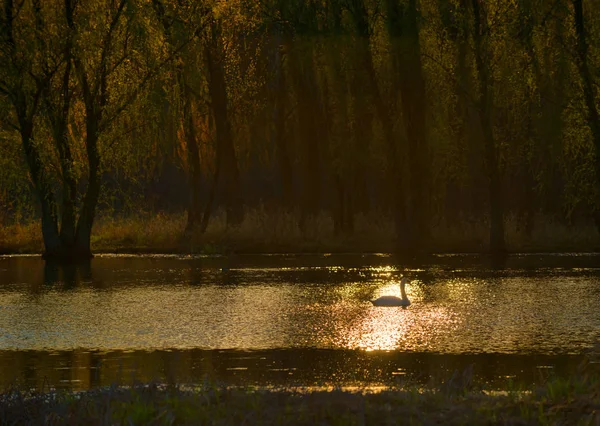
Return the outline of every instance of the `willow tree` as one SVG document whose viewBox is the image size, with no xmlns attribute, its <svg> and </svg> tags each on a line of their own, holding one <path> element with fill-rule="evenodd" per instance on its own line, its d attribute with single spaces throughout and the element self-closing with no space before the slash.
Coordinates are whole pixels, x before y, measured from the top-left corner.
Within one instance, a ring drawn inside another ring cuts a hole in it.
<svg viewBox="0 0 600 426">
<path fill-rule="evenodd" d="M 55 67 L 44 72 L 34 64 L 33 58 L 23 52 L 27 47 L 40 43 L 42 39 L 30 32 L 20 31 L 22 27 L 17 18 L 31 29 L 33 26 L 32 5 L 21 4 L 17 6 L 11 1 L 5 1 L 3 5 L 0 27 L 1 35 L 0 58 L 3 65 L 0 71 L 0 92 L 4 104 L 10 105 L 10 113 L 3 118 L 4 126 L 18 132 L 31 174 L 31 179 L 36 187 L 41 189 L 38 192 L 42 209 L 42 228 L 48 232 L 52 231 L 53 198 L 42 195 L 52 193 L 47 180 L 44 174 L 42 161 L 33 141 L 34 122 L 39 112 L 41 95 L 55 71 Z M 35 6 L 39 8 L 39 2 Z"/>
<path fill-rule="evenodd" d="M 146 12 L 143 7 L 127 0 L 113 1 L 81 2 L 77 0 L 53 1 L 26 0 L 17 4 L 7 0 L 4 5 L 1 26 L 2 37 L 0 53 L 4 65 L 0 79 L 0 92 L 12 107 L 12 115 L 7 118 L 12 127 L 19 132 L 32 183 L 40 203 L 42 231 L 46 258 L 71 261 L 91 257 L 91 233 L 101 189 L 101 178 L 106 152 L 111 151 L 106 137 L 123 114 L 139 98 L 147 84 L 170 58 L 160 56 L 150 57 L 145 40 L 151 30 L 143 16 Z M 52 164 L 57 157 L 59 165 Z M 83 187 L 83 194 L 76 191 Z"/>
<path fill-rule="evenodd" d="M 324 98 L 319 90 L 317 66 L 315 57 L 316 49 L 316 42 L 320 34 L 319 19 L 320 6 L 316 0 L 290 2 L 285 7 L 282 2 L 279 12 L 282 19 L 288 22 L 293 36 L 289 43 L 288 64 L 291 85 L 296 101 L 298 128 L 297 138 L 299 145 L 301 170 L 298 174 L 301 182 L 299 195 L 300 201 L 300 227 L 304 232 L 309 221 L 319 212 L 322 199 L 323 170 L 322 163 L 323 143 L 326 139 L 324 124 Z"/>
<path fill-rule="evenodd" d="M 181 125 L 186 155 L 188 174 L 189 203 L 187 209 L 187 217 L 186 234 L 198 229 L 205 230 L 208 224 L 208 219 L 212 206 L 212 196 L 204 204 L 201 196 L 202 176 L 202 170 L 200 154 L 200 131 L 197 127 L 199 104 L 202 101 L 199 88 L 202 80 L 202 74 L 197 71 L 202 68 L 201 60 L 202 56 L 202 40 L 199 33 L 195 33 L 210 12 L 208 7 L 202 3 L 181 2 L 176 6 L 161 0 L 152 0 L 152 5 L 160 23 L 164 38 L 174 56 L 174 70 L 175 78 L 169 82 L 169 87 L 177 94 L 176 99 L 181 106 L 172 108 L 177 117 L 169 117 Z M 181 43 L 186 43 L 185 49 L 180 49 Z M 214 182 L 218 180 L 217 174 Z"/>
<path fill-rule="evenodd" d="M 212 13 L 204 42 L 204 57 L 208 80 L 208 89 L 213 118 L 215 123 L 216 135 L 216 179 L 222 179 L 225 196 L 226 212 L 227 225 L 239 225 L 243 220 L 244 214 L 240 173 L 235 148 L 233 131 L 231 121 L 231 115 L 226 73 L 226 41 L 223 34 L 223 26 L 227 17 Z"/>
<path fill-rule="evenodd" d="M 541 57 L 539 61 L 540 74 L 538 78 L 540 101 L 540 116 L 537 124 L 540 143 L 537 157 L 539 162 L 537 179 L 540 201 L 540 209 L 554 214 L 558 211 L 555 207 L 563 204 L 565 195 L 562 190 L 560 183 L 561 179 L 561 158 L 564 147 L 564 136 L 565 124 L 564 113 L 567 102 L 567 86 L 569 82 L 569 70 L 568 53 L 563 49 L 559 47 L 565 45 L 568 22 L 564 15 L 568 13 L 561 9 L 555 10 L 548 6 L 538 26 L 538 36 L 543 48 L 536 51 Z"/>
<path fill-rule="evenodd" d="M 388 5 L 388 29 L 396 58 L 394 59 L 399 76 L 397 80 L 402 100 L 402 116 L 408 144 L 408 179 L 409 183 L 408 226 L 405 231 L 409 246 L 418 248 L 427 236 L 428 230 L 428 210 L 426 201 L 428 168 L 428 147 L 426 137 L 426 99 L 425 80 L 421 58 L 419 19 L 417 0 L 410 0 L 405 4 L 389 0 Z"/>
<path fill-rule="evenodd" d="M 473 38 L 476 73 L 479 86 L 478 98 L 476 103 L 485 151 L 485 161 L 488 172 L 490 237 L 490 251 L 495 254 L 500 254 L 506 251 L 504 235 L 504 207 L 498 157 L 498 148 L 494 133 L 492 116 L 493 106 L 493 77 L 492 68 L 493 58 L 490 38 L 490 27 L 487 6 L 478 0 L 472 0 L 471 9 L 473 20 Z"/>
<path fill-rule="evenodd" d="M 589 29 L 587 23 L 582 0 L 572 0 L 574 24 L 576 39 L 576 62 L 578 69 L 583 91 L 583 95 L 587 112 L 587 124 L 591 132 L 592 139 L 595 150 L 595 166 L 597 199 L 595 201 L 595 220 L 597 229 L 600 231 L 600 115 L 597 104 L 597 84 L 592 67 L 592 56 L 590 52 L 590 44 Z"/>
<path fill-rule="evenodd" d="M 481 175 L 484 168 L 480 159 L 481 148 L 475 135 L 474 128 L 476 126 L 473 101 L 474 97 L 475 85 L 471 63 L 473 56 L 470 46 L 471 36 L 470 27 L 469 0 L 459 0 L 457 4 L 444 0 L 437 0 L 437 9 L 441 25 L 437 35 L 436 45 L 449 45 L 447 64 L 433 64 L 435 70 L 444 71 L 442 76 L 449 81 L 445 93 L 447 98 L 440 96 L 435 98 L 447 103 L 448 125 L 450 132 L 448 145 L 454 154 L 444 156 L 446 161 L 444 185 L 445 199 L 445 218 L 448 223 L 456 223 L 463 217 L 479 216 L 482 210 L 480 197 L 481 189 Z"/>
<path fill-rule="evenodd" d="M 294 174 L 291 161 L 289 137 L 286 133 L 287 128 L 286 123 L 290 108 L 287 93 L 288 77 L 285 66 L 288 59 L 286 49 L 289 45 L 289 37 L 283 24 L 275 21 L 270 25 L 268 49 L 270 56 L 269 83 L 267 84 L 268 96 L 271 100 L 272 107 L 271 112 L 271 126 L 270 139 L 274 142 L 277 152 L 278 166 L 282 189 L 282 198 L 284 206 L 288 210 L 292 208 L 295 201 L 295 193 L 293 183 Z"/>
<path fill-rule="evenodd" d="M 336 234 L 344 233 L 351 234 L 354 230 L 354 216 L 361 198 L 365 199 L 365 164 L 368 160 L 369 147 L 372 142 L 372 116 L 369 103 L 369 92 L 371 88 L 365 75 L 365 70 L 361 62 L 364 58 L 364 43 L 368 43 L 363 34 L 356 34 L 354 26 L 347 27 L 343 24 L 344 2 L 334 0 L 329 3 L 326 31 L 326 63 L 329 89 L 328 118 L 330 133 L 329 148 L 328 152 L 331 157 L 331 172 L 333 176 L 336 201 L 333 211 L 334 230 Z M 352 49 L 353 45 L 360 48 Z"/>
<path fill-rule="evenodd" d="M 538 25 L 538 18 L 532 0 L 521 0 L 518 5 L 517 17 L 514 21 L 517 25 L 515 33 L 515 38 L 520 49 L 517 53 L 524 57 L 523 72 L 531 75 L 530 82 L 522 83 L 526 86 L 520 90 L 524 93 L 525 112 L 523 117 L 524 125 L 524 143 L 520 143 L 521 149 L 518 150 L 521 160 L 517 166 L 516 179 L 520 188 L 520 197 L 516 197 L 520 202 L 518 208 L 519 215 L 524 223 L 524 230 L 527 236 L 531 236 L 534 224 L 534 216 L 536 212 L 537 196 L 535 192 L 536 182 L 536 171 L 534 153 L 540 151 L 541 140 L 539 136 L 538 120 L 540 116 L 540 106 L 539 101 L 541 94 L 540 90 L 543 79 L 540 58 L 536 51 L 534 38 Z"/>
</svg>

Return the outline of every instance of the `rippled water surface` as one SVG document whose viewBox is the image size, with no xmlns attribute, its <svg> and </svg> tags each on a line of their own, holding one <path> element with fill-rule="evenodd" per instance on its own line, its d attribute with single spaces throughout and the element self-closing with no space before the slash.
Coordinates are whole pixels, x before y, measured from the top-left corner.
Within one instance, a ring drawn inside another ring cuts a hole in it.
<svg viewBox="0 0 600 426">
<path fill-rule="evenodd" d="M 85 387 L 105 384 L 125 371 L 145 379 L 170 376 L 198 381 L 206 374 L 228 382 L 276 384 L 334 382 L 337 376 L 363 383 L 380 382 L 444 365 L 450 370 L 475 363 L 484 376 L 487 365 L 503 365 L 494 370 L 495 377 L 533 371 L 547 365 L 561 370 L 576 362 L 584 351 L 594 346 L 600 335 L 600 256 L 590 255 L 513 255 L 499 264 L 478 256 L 435 256 L 412 266 L 387 255 L 296 256 L 241 256 L 228 258 L 100 256 L 85 266 L 60 268 L 35 257 L 0 257 L 0 370 L 3 384 L 11 380 L 37 384 L 41 377 L 55 377 L 50 381 Z M 369 300 L 387 294 L 399 295 L 399 279 L 404 274 L 413 280 L 406 288 L 412 304 L 407 309 L 373 307 Z"/>
</svg>

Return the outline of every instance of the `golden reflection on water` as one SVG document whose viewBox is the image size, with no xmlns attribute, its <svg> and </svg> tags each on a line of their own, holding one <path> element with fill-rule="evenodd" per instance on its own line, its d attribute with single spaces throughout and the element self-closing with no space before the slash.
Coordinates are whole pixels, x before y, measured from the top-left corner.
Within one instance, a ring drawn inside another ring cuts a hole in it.
<svg viewBox="0 0 600 426">
<path fill-rule="evenodd" d="M 406 314 L 405 309 L 395 307 L 383 309 L 372 309 L 364 320 L 354 328 L 349 331 L 347 342 L 349 346 L 367 350 L 367 351 L 380 350 L 392 350 L 401 346 L 412 324 L 410 316 Z"/>
<path fill-rule="evenodd" d="M 129 378 L 151 380 L 155 377 L 192 377 L 195 384 L 202 381 L 205 373 L 241 383 L 265 380 L 291 384 L 304 371 L 312 383 L 343 378 L 350 384 L 439 367 L 439 354 L 492 354 L 549 354 L 580 353 L 600 339 L 600 278 L 596 269 L 530 273 L 504 271 L 500 274 L 474 274 L 460 268 L 435 272 L 386 267 L 300 265 L 233 267 L 227 270 L 173 257 L 155 259 L 102 257 L 93 261 L 89 274 L 62 274 L 48 281 L 40 259 L 26 258 L 0 262 L 0 383 L 9 383 L 14 376 L 41 386 L 49 376 L 50 382 L 84 388 L 124 381 Z M 374 307 L 369 300 L 385 295 L 399 295 L 402 272 L 412 280 L 405 289 L 412 303 L 407 309 Z M 511 363 L 507 372 L 514 375 L 541 368 L 535 358 L 528 369 Z M 486 374 L 496 375 L 493 363 L 480 361 Z M 407 368 L 405 355 L 424 355 Z M 227 349 L 244 350 L 227 356 Z"/>
<path fill-rule="evenodd" d="M 401 297 L 400 285 L 399 282 L 391 282 L 381 286 L 378 290 L 374 296 L 374 298 L 378 298 L 378 297 L 387 295 Z M 408 285 L 406 289 L 407 294 L 410 300 L 412 300 L 411 296 L 413 294 L 410 289 L 411 285 Z"/>
<path fill-rule="evenodd" d="M 101 260 L 99 268 L 92 267 L 90 279 L 70 286 L 60 281 L 44 285 L 34 260 L 30 261 L 0 281 L 0 349 L 16 350 L 93 348 L 107 350 L 170 348 L 239 349 L 308 348 L 451 353 L 510 353 L 530 351 L 550 352 L 573 351 L 591 344 L 600 334 L 600 315 L 597 308 L 600 293 L 597 276 L 525 276 L 473 277 L 445 271 L 437 276 L 407 272 L 412 281 L 405 288 L 412 303 L 407 309 L 374 307 L 369 300 L 385 295 L 400 295 L 399 281 L 403 272 L 394 266 L 358 267 L 335 266 L 263 267 L 233 268 L 225 272 L 219 268 L 203 268 L 174 259 L 155 261 L 108 258 Z"/>
<path fill-rule="evenodd" d="M 432 349 L 431 341 L 441 333 L 452 331 L 456 323 L 455 317 L 449 313 L 445 308 L 439 307 L 429 310 L 413 310 L 409 308 L 395 307 L 371 307 L 362 321 L 349 329 L 344 341 L 347 348 L 371 351 L 377 350 L 381 351 L 404 350 L 413 351 L 418 349 L 425 350 Z"/>
<path fill-rule="evenodd" d="M 392 307 L 380 308 L 372 306 L 362 320 L 353 327 L 349 329 L 345 340 L 347 348 L 357 348 L 369 351 L 380 350 L 393 350 L 403 346 L 411 327 L 414 326 L 414 318 L 411 312 L 402 307 Z M 382 284 L 376 291 L 373 298 L 388 295 L 401 297 L 400 283 L 396 281 Z M 416 293 L 413 286 L 409 285 L 407 291 L 408 298 L 414 301 Z M 393 272 L 388 268 L 372 268 L 381 272 L 386 272 L 389 276 Z"/>
<path fill-rule="evenodd" d="M 378 274 L 376 286 L 359 282 L 348 283 L 334 289 L 337 297 L 332 305 L 313 304 L 305 309 L 313 316 L 319 316 L 319 312 L 328 320 L 320 322 L 320 327 L 313 332 L 313 344 L 317 346 L 374 351 L 386 351 L 399 350 L 403 351 L 436 350 L 435 344 L 450 342 L 453 338 L 452 334 L 463 321 L 463 317 L 447 305 L 426 301 L 425 285 L 416 279 L 406 286 L 406 292 L 412 304 L 408 308 L 398 307 L 374 307 L 369 300 L 385 295 L 400 296 L 400 286 L 397 280 L 392 281 Z M 466 285 L 459 291 L 463 298 L 470 285 Z"/>
</svg>

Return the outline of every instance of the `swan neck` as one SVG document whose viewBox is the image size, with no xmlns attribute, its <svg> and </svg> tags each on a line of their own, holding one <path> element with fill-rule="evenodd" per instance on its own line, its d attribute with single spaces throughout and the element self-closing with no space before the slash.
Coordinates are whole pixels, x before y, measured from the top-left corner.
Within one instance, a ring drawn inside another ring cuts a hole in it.
<svg viewBox="0 0 600 426">
<path fill-rule="evenodd" d="M 403 278 L 401 281 L 400 286 L 401 293 L 402 299 L 406 300 L 408 299 L 407 297 L 406 290 L 405 292 L 406 279 Z"/>
</svg>

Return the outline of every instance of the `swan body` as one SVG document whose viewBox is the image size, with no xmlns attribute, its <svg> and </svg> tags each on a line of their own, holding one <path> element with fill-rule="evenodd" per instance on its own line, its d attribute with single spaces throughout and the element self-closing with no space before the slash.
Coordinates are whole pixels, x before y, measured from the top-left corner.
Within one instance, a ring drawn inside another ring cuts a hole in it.
<svg viewBox="0 0 600 426">
<path fill-rule="evenodd" d="M 387 307 L 390 306 L 410 306 L 410 300 L 394 296 L 383 296 L 379 298 L 371 301 L 375 306 Z"/>
<path fill-rule="evenodd" d="M 401 297 L 391 296 L 383 296 L 371 301 L 374 306 L 387 307 L 399 306 L 404 307 L 409 306 L 410 302 L 406 294 L 405 289 L 406 283 L 410 281 L 405 277 L 403 277 L 400 284 L 401 290 Z"/>
</svg>

